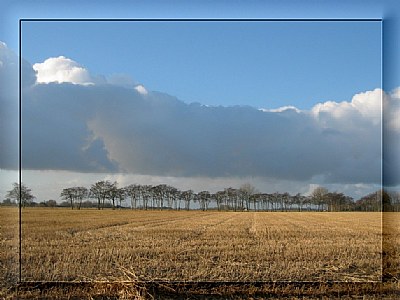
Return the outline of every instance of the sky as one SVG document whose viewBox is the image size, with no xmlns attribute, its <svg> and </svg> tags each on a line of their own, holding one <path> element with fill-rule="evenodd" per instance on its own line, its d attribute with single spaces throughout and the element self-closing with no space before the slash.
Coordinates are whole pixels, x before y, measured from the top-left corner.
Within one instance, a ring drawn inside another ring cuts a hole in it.
<svg viewBox="0 0 400 300">
<path fill-rule="evenodd" d="M 36 22 L 22 23 L 22 56 L 32 63 L 41 62 L 48 58 L 63 55 L 82 64 L 94 74 L 109 76 L 116 73 L 126 74 L 152 91 L 160 91 L 173 95 L 186 102 L 197 102 L 209 105 L 246 105 L 273 108 L 285 105 L 293 105 L 301 109 L 310 108 L 317 102 L 331 100 L 345 100 L 351 98 L 355 93 L 381 87 L 381 22 L 246 22 L 213 22 L 209 21 L 153 22 Z"/>
<path fill-rule="evenodd" d="M 111 9 L 106 2 L 89 11 L 75 2 L 54 4 L 44 1 L 38 6 L 30 6 L 28 1 L 17 1 L 3 11 L 3 23 L 13 30 L 0 30 L 0 99 L 1 145 L 0 168 L 0 197 L 4 197 L 16 177 L 18 134 L 18 58 L 18 18 L 116 18 L 120 17 L 165 18 L 239 18 L 292 18 L 351 17 L 351 9 L 363 18 L 386 19 L 387 6 L 391 7 L 391 13 L 383 23 L 379 21 L 327 21 L 277 22 L 212 21 L 61 22 L 23 21 L 21 29 L 22 77 L 22 180 L 32 188 L 39 201 L 58 198 L 62 188 L 77 185 L 88 186 L 98 180 L 117 180 L 121 186 L 133 183 L 154 184 L 166 183 L 184 189 L 216 191 L 230 186 L 236 187 L 249 182 L 262 192 L 308 193 L 319 184 L 357 198 L 380 188 L 383 178 L 387 186 L 398 187 L 400 183 L 398 154 L 400 125 L 396 117 L 400 111 L 399 77 L 394 68 L 398 63 L 395 33 L 400 31 L 392 17 L 400 12 L 394 2 L 388 1 L 379 6 L 374 2 L 347 1 L 347 6 L 339 5 L 327 17 L 325 4 L 320 9 L 296 10 L 292 1 L 255 3 L 244 13 L 239 4 L 222 11 L 226 4 L 217 1 L 212 11 L 203 3 L 189 5 L 178 2 L 178 10 L 161 12 L 162 2 L 150 8 L 141 2 L 135 2 L 137 10 L 131 14 L 123 13 L 123 0 Z M 271 10 L 263 14 L 255 7 L 267 4 Z M 314 1 L 301 1 L 309 6 Z"/>
</svg>

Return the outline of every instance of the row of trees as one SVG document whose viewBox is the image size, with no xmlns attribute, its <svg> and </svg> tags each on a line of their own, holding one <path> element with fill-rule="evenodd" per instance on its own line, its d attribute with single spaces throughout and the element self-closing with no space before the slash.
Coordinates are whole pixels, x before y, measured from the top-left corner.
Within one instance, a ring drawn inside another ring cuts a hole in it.
<svg viewBox="0 0 400 300">
<path fill-rule="evenodd" d="M 164 210 L 162 209 L 190 210 L 195 202 L 197 207 L 204 211 L 209 209 L 241 211 L 253 210 L 258 211 L 333 211 L 381 211 L 382 207 L 386 211 L 400 211 L 400 193 L 388 193 L 382 190 L 367 195 L 356 201 L 342 193 L 330 192 L 325 187 L 317 187 L 308 197 L 300 194 L 292 195 L 288 193 L 260 193 L 251 184 L 244 184 L 238 189 L 230 187 L 215 193 L 204 191 L 196 193 L 191 190 L 182 191 L 169 185 L 163 184 L 154 186 L 150 185 L 131 184 L 125 187 L 119 188 L 117 182 L 99 181 L 91 185 L 89 189 L 81 186 L 64 188 L 60 195 L 64 202 L 62 206 L 68 206 L 75 210 L 84 207 L 93 207 L 94 203 L 88 200 L 94 198 L 96 209 L 129 207 L 133 209 L 141 209 L 146 210 L 153 209 Z M 7 199 L 2 203 L 11 203 L 11 198 L 18 202 L 21 194 L 21 203 L 23 207 L 33 205 L 35 197 L 31 194 L 31 190 L 24 185 L 15 183 L 12 190 L 7 193 Z M 42 203 L 38 205 L 51 207 L 58 205 L 53 199 Z"/>
<path fill-rule="evenodd" d="M 162 184 L 154 186 L 148 185 L 132 184 L 118 189 L 117 182 L 101 181 L 94 183 L 88 190 L 84 187 L 74 187 L 63 189 L 61 195 L 64 200 L 70 201 L 71 208 L 81 209 L 83 198 L 96 198 L 98 210 L 108 206 L 113 208 L 127 206 L 133 209 L 159 209 L 191 210 L 192 203 L 196 203 L 198 208 L 204 211 L 214 207 L 218 210 L 248 211 L 246 210 L 262 211 L 335 211 L 382 211 L 382 198 L 387 210 L 400 209 L 400 200 L 398 205 L 391 204 L 391 197 L 381 190 L 370 194 L 356 201 L 342 193 L 330 192 L 325 187 L 317 187 L 308 197 L 300 194 L 292 195 L 288 193 L 259 193 L 251 184 L 244 184 L 238 189 L 230 187 L 214 193 L 203 191 L 196 193 L 191 190 L 182 191 L 170 185 Z"/>
</svg>

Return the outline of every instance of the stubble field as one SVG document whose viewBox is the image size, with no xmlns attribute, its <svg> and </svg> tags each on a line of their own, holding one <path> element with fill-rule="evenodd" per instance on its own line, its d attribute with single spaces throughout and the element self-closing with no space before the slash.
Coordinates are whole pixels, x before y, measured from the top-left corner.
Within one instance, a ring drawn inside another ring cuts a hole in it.
<svg viewBox="0 0 400 300">
<path fill-rule="evenodd" d="M 80 210 L 27 208 L 22 211 L 22 252 L 21 281 L 137 281 L 258 282 L 262 281 L 309 282 L 379 282 L 382 278 L 382 264 L 384 260 L 382 248 L 382 237 L 393 233 L 382 233 L 382 213 L 272 212 L 218 212 L 182 211 Z M 15 277 L 16 250 L 18 245 L 9 232 L 16 215 L 9 209 L 1 209 L 2 245 L 6 251 L 1 254 L 1 268 L 5 271 L 3 280 L 9 280 Z M 399 266 L 396 256 L 390 266 Z M 399 242 L 396 237 L 391 242 Z"/>
</svg>

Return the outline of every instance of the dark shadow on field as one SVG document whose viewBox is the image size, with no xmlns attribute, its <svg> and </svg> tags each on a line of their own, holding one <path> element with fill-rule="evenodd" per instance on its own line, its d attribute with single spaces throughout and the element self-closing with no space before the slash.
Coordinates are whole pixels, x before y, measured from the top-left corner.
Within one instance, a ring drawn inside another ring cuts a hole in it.
<svg viewBox="0 0 400 300">
<path fill-rule="evenodd" d="M 337 282 L 303 282 L 299 283 L 293 282 L 246 282 L 158 282 L 33 282 L 25 282 L 10 290 L 13 296 L 22 299 L 38 298 L 43 299 L 267 299 L 304 299 L 327 298 L 353 299 L 362 297 L 364 299 L 396 299 L 400 298 L 399 282 L 388 282 L 384 283 L 376 282 L 351 283 Z"/>
</svg>

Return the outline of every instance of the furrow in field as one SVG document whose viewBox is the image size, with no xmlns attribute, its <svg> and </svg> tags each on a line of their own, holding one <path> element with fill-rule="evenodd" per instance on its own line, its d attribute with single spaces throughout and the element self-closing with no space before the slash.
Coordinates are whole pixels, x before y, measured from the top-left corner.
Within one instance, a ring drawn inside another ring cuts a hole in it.
<svg viewBox="0 0 400 300">
<path fill-rule="evenodd" d="M 135 228 L 151 227 L 155 227 L 163 224 L 176 222 L 180 220 L 184 220 L 192 217 L 183 215 L 176 215 L 172 214 L 165 216 L 164 212 L 156 212 L 150 213 L 137 211 L 133 211 L 116 220 L 112 218 L 108 219 L 106 215 L 102 220 L 90 219 L 85 221 L 85 223 L 81 224 L 79 222 L 65 227 L 68 231 L 83 232 L 94 231 L 106 229 L 112 227 L 125 226 Z"/>
</svg>

